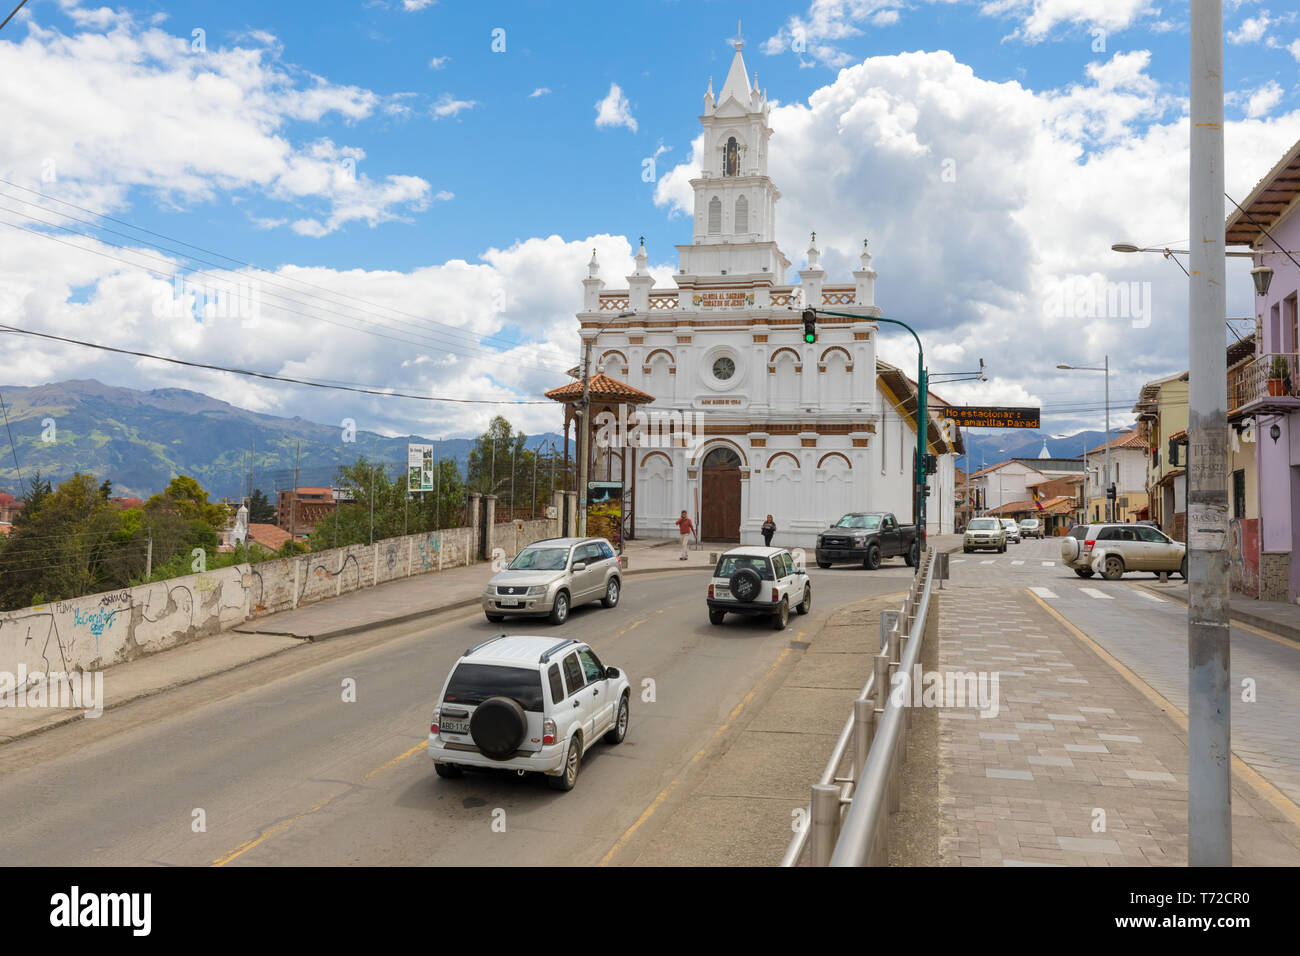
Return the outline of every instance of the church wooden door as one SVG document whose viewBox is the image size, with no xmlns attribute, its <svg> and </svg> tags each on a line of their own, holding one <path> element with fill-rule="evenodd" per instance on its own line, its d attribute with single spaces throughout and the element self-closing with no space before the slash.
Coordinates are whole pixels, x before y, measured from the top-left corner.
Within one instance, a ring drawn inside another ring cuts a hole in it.
<svg viewBox="0 0 1300 956">
<path fill-rule="evenodd" d="M 700 523 L 700 537 L 705 540 L 724 541 L 738 541 L 741 517 L 740 458 L 731 448 L 719 447 L 711 451 L 704 461 L 702 471 L 702 497 Z"/>
</svg>

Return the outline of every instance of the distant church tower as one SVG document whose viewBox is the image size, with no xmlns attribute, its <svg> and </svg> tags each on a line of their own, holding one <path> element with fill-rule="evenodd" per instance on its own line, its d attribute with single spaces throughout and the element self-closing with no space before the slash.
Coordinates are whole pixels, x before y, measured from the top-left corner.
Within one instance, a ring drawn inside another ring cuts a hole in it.
<svg viewBox="0 0 1300 956">
<path fill-rule="evenodd" d="M 1052 457 L 1049 451 L 1046 440 L 1044 439 L 1042 448 L 1038 455 L 1038 459 L 1049 459 Z"/>
</svg>

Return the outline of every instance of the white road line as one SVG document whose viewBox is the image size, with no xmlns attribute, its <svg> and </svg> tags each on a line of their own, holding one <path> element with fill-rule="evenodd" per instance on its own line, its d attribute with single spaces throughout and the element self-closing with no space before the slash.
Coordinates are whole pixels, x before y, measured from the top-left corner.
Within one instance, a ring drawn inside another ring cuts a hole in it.
<svg viewBox="0 0 1300 956">
<path fill-rule="evenodd" d="M 1057 563 L 1054 561 L 1042 561 L 1040 566 L 1047 567 L 1054 567 Z"/>
<path fill-rule="evenodd" d="M 1058 596 L 1054 592 L 1047 588 L 1043 587 L 1032 587 L 1029 590 L 1040 598 L 1047 599 L 1056 599 Z"/>
<path fill-rule="evenodd" d="M 967 560 L 964 558 L 954 558 L 949 562 L 953 564 L 958 563 L 963 563 Z"/>
<path fill-rule="evenodd" d="M 1095 588 L 1090 588 L 1082 587 L 1078 589 L 1083 593 L 1095 599 L 1102 599 L 1109 600 L 1113 598 L 1109 595 Z"/>
<path fill-rule="evenodd" d="M 1010 563 L 1014 566 L 1026 564 L 1024 560 L 1014 560 Z"/>
<path fill-rule="evenodd" d="M 981 565 L 991 565 L 995 563 L 994 559 L 981 560 Z"/>
<path fill-rule="evenodd" d="M 1136 590 L 1135 593 L 1142 597 L 1157 603 L 1165 603 L 1164 600 L 1150 593 L 1143 590 Z"/>
</svg>

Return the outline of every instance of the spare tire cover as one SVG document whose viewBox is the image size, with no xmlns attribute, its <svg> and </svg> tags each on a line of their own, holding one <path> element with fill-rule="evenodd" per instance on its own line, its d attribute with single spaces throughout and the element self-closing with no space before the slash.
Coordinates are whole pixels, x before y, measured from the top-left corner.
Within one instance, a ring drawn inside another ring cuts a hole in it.
<svg viewBox="0 0 1300 956">
<path fill-rule="evenodd" d="M 1071 536 L 1067 536 L 1062 539 L 1061 551 L 1063 559 L 1068 562 L 1073 560 L 1079 555 L 1079 544 L 1077 539 Z"/>
<path fill-rule="evenodd" d="M 757 572 L 750 568 L 742 568 L 733 573 L 729 580 L 729 587 L 734 597 L 740 601 L 751 602 L 757 599 L 761 586 L 761 580 Z"/>
<path fill-rule="evenodd" d="M 487 699 L 477 706 L 470 720 L 470 735 L 476 745 L 483 754 L 493 759 L 506 760 L 514 756 L 525 736 L 527 729 L 527 719 L 524 709 L 512 698 L 498 696 Z"/>
</svg>

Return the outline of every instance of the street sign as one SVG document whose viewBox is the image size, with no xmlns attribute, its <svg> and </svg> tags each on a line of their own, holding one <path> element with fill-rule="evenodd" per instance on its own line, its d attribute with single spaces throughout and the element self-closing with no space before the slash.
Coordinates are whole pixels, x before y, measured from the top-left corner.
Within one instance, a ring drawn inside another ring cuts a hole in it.
<svg viewBox="0 0 1300 956">
<path fill-rule="evenodd" d="M 434 491 L 434 465 L 433 458 L 434 446 L 429 444 L 408 443 L 408 492 Z"/>
<path fill-rule="evenodd" d="M 1040 409 L 1027 407 L 951 406 L 945 406 L 942 411 L 944 417 L 950 419 L 959 427 L 1016 428 L 1031 428 L 1036 429 L 1040 427 Z"/>
</svg>

